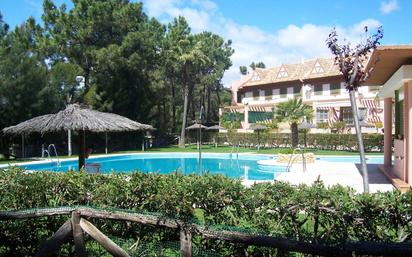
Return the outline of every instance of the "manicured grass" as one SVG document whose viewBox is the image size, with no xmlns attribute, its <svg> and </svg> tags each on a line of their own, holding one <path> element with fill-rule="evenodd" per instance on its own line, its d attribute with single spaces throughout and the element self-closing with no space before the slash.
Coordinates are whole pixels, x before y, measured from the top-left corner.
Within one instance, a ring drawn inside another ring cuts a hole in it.
<svg viewBox="0 0 412 257">
<path fill-rule="evenodd" d="M 197 152 L 198 150 L 196 145 L 187 145 L 186 148 L 180 148 L 177 146 L 171 146 L 159 148 L 149 148 L 144 152 Z M 243 147 L 239 147 L 239 153 L 245 153 L 268 154 L 276 154 L 284 148 L 261 148 L 258 152 L 257 148 Z M 358 152 L 342 151 L 322 150 L 318 150 L 308 149 L 307 152 L 312 152 L 318 155 L 337 155 L 356 156 L 360 154 Z M 202 152 L 228 153 L 232 152 L 232 147 L 230 146 L 220 146 L 216 147 L 211 145 L 202 145 Z M 30 161 L 30 159 L 11 159 L 13 160 L 0 159 L 0 164 L 15 163 L 17 162 Z M 140 150 L 135 150 L 131 151 L 125 151 L 111 152 L 111 154 L 120 153 L 136 153 L 143 152 Z M 365 153 L 368 155 L 383 155 L 383 153 L 377 152 Z M 59 158 L 77 158 L 76 154 L 69 157 L 69 156 L 59 156 Z M 96 153 L 92 155 L 100 155 L 104 153 Z M 234 149 L 233 151 L 237 153 L 237 149 Z"/>
<path fill-rule="evenodd" d="M 184 148 L 180 148 L 176 146 L 171 146 L 159 148 L 152 148 L 145 150 L 148 152 L 197 152 L 198 150 L 196 145 L 189 145 Z M 286 148 L 261 148 L 258 152 L 257 148 L 239 147 L 239 152 L 244 153 L 248 153 L 271 154 L 276 154 L 280 151 Z M 322 150 L 318 150 L 308 149 L 307 152 L 312 152 L 318 155 L 349 155 L 347 156 L 354 155 L 359 155 L 359 152 L 342 151 Z M 232 152 L 232 147 L 230 146 L 220 146 L 216 147 L 211 145 L 202 145 L 202 152 L 228 153 Z M 368 155 L 383 155 L 383 153 L 377 152 L 365 153 Z M 123 151 L 118 153 L 138 152 L 142 152 L 140 151 Z M 237 149 L 234 149 L 233 151 L 237 153 Z"/>
</svg>

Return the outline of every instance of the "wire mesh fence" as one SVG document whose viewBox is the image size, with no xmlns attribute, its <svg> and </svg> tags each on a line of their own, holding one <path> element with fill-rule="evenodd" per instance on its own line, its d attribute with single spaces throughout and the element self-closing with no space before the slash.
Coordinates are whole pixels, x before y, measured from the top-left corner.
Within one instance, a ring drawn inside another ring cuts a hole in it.
<svg viewBox="0 0 412 257">
<path fill-rule="evenodd" d="M 171 218 L 165 217 L 158 213 L 149 213 L 118 209 L 94 208 L 83 206 L 47 208 L 38 208 L 16 211 L 0 211 L 0 244 L 0 256 L 33 256 L 39 249 L 42 249 L 55 239 L 55 235 L 61 232 L 67 222 L 71 225 L 66 238 L 59 246 L 60 250 L 57 256 L 73 256 L 75 252 L 76 236 L 74 229 L 76 225 L 72 213 L 77 213 L 80 218 L 79 226 L 83 229 L 85 250 L 89 256 L 112 256 L 108 245 L 98 240 L 99 234 L 105 237 L 126 254 L 121 256 L 248 256 L 300 256 L 317 255 L 338 256 L 349 255 L 356 253 L 381 256 L 389 253 L 396 256 L 407 256 L 412 253 L 411 244 L 393 243 L 384 244 L 371 242 L 351 243 L 339 246 L 335 245 L 324 245 L 312 242 L 271 236 L 264 232 L 245 228 L 225 226 L 206 226 L 193 222 L 185 222 Z M 91 233 L 82 224 L 82 220 L 96 229 L 99 233 Z M 182 230 L 184 235 L 189 235 L 188 239 L 182 236 Z M 16 255 L 10 255 L 10 253 L 19 253 Z M 185 248 L 188 253 L 184 254 Z"/>
</svg>

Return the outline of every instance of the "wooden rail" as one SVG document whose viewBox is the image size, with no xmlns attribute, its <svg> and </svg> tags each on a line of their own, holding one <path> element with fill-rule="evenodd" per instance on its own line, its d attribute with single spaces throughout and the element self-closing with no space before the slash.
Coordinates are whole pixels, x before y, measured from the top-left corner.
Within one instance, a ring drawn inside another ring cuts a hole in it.
<svg viewBox="0 0 412 257">
<path fill-rule="evenodd" d="M 72 215 L 56 232 L 52 237 L 41 246 L 36 256 L 51 256 L 60 250 L 61 245 L 68 242 L 71 236 L 74 240 L 75 250 L 76 256 L 82 257 L 86 256 L 86 252 L 83 235 L 87 233 L 112 255 L 125 257 L 130 255 L 111 240 L 89 221 L 85 218 L 95 218 L 119 220 L 123 221 L 136 222 L 142 224 L 163 227 L 180 230 L 180 248 L 181 256 L 188 257 L 192 256 L 192 234 L 195 233 L 207 238 L 248 245 L 262 246 L 309 254 L 328 256 L 351 256 L 354 254 L 359 255 L 382 256 L 412 256 L 412 243 L 406 243 L 352 242 L 347 242 L 340 246 L 333 246 L 272 236 L 258 235 L 227 230 L 216 230 L 192 223 L 187 223 L 174 219 L 145 214 L 136 213 L 119 210 L 102 210 L 89 207 L 60 207 L 47 209 L 11 211 L 0 211 L 0 220 L 9 220 L 33 218 L 46 216 L 65 215 Z"/>
</svg>

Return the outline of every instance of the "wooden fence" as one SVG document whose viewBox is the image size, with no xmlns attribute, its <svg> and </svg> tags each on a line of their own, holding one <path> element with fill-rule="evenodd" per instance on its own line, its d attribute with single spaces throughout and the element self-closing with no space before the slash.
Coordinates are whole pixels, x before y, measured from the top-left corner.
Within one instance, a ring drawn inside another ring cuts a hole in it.
<svg viewBox="0 0 412 257">
<path fill-rule="evenodd" d="M 234 231 L 209 228 L 195 223 L 188 223 L 173 219 L 151 215 L 119 210 L 104 210 L 87 207 L 77 206 L 79 207 L 62 207 L 32 210 L 8 211 L 0 211 L 0 220 L 7 220 L 24 219 L 49 216 L 62 215 L 72 215 L 54 234 L 51 238 L 40 246 L 36 256 L 51 256 L 59 251 L 60 247 L 72 238 L 74 243 L 76 256 L 81 257 L 86 256 L 86 252 L 84 238 L 84 232 L 96 241 L 113 256 L 125 257 L 130 255 L 115 243 L 90 222 L 85 218 L 96 218 L 118 220 L 123 221 L 136 222 L 141 224 L 175 229 L 180 231 L 180 250 L 181 256 L 188 257 L 192 256 L 192 234 L 198 234 L 205 238 L 215 239 L 235 243 L 276 248 L 288 251 L 325 256 L 349 256 L 358 255 L 381 256 L 412 256 L 412 243 L 406 243 L 354 242 L 347 242 L 340 246 L 334 246 L 321 244 L 278 237 L 266 236 Z"/>
</svg>

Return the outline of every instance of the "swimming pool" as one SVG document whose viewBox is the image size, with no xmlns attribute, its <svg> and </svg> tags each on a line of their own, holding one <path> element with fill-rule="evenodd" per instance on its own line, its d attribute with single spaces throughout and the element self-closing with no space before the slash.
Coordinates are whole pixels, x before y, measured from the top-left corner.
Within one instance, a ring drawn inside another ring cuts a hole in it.
<svg viewBox="0 0 412 257">
<path fill-rule="evenodd" d="M 174 171 L 178 171 L 184 174 L 199 173 L 198 158 L 198 153 L 141 153 L 139 154 L 131 154 L 106 156 L 89 158 L 86 163 L 100 163 L 102 166 L 102 173 L 109 173 L 113 171 L 120 172 L 130 172 L 134 171 L 151 172 L 157 172 L 163 174 L 167 174 Z M 204 153 L 202 156 L 202 170 L 214 174 L 221 174 L 233 178 L 238 178 L 252 180 L 274 180 L 278 175 L 286 170 L 286 166 L 266 166 L 258 165 L 256 161 L 274 158 L 274 155 L 244 154 L 234 155 L 228 154 Z M 55 162 L 23 164 L 19 165 L 23 168 L 30 170 L 50 170 L 58 172 L 64 172 L 71 169 L 76 170 L 78 163 L 77 159 L 62 160 L 60 167 Z M 359 163 L 359 157 L 354 156 L 348 157 L 331 157 L 320 157 L 321 160 L 332 162 L 346 162 Z M 368 157 L 368 163 L 383 163 L 383 156 Z"/>
</svg>

